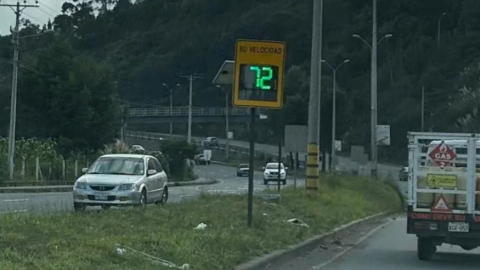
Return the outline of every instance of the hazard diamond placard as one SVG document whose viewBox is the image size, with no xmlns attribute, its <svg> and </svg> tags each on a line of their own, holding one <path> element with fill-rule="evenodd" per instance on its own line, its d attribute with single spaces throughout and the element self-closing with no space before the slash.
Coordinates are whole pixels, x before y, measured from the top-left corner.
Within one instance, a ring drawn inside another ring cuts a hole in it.
<svg viewBox="0 0 480 270">
<path fill-rule="evenodd" d="M 457 156 L 453 149 L 447 145 L 442 141 L 439 145 L 430 152 L 429 156 L 438 166 L 443 167 L 447 166 L 448 165 L 455 160 Z"/>
<path fill-rule="evenodd" d="M 451 212 L 452 210 L 443 194 L 441 194 L 432 206 L 431 211 L 438 212 Z"/>
</svg>

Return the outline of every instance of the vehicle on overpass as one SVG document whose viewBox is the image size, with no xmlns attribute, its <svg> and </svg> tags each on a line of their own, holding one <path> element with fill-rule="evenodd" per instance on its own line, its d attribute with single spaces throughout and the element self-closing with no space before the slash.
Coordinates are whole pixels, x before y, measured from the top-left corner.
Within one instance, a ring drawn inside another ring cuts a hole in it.
<svg viewBox="0 0 480 270">
<path fill-rule="evenodd" d="M 204 146 L 214 146 L 218 147 L 219 143 L 219 142 L 218 138 L 214 137 L 207 137 L 204 141 L 204 143 L 203 141 Z"/>
<path fill-rule="evenodd" d="M 246 176 L 250 175 L 249 174 L 249 164 L 239 164 L 237 168 L 237 177 Z"/>
<path fill-rule="evenodd" d="M 283 185 L 286 185 L 287 177 L 286 170 L 288 170 L 288 167 L 285 167 L 283 163 L 280 163 L 280 171 L 279 168 L 279 163 L 277 162 L 272 162 L 274 163 L 269 163 L 264 167 L 261 169 L 264 170 L 264 185 L 268 185 L 269 182 L 277 182 L 280 180 Z M 280 177 L 279 174 L 279 170 L 280 172 Z"/>
<path fill-rule="evenodd" d="M 155 157 L 148 155 L 120 154 L 114 154 L 110 155 L 104 155 L 100 157 L 88 168 L 83 169 L 84 174 L 75 182 L 73 190 L 74 211 L 82 211 L 88 206 L 100 206 L 104 209 L 114 206 L 145 206 L 150 203 L 163 204 L 167 202 L 168 196 L 167 176 L 160 163 Z"/>
<path fill-rule="evenodd" d="M 480 135 L 470 134 L 424 133 L 409 133 L 409 167 L 407 233 L 417 235 L 417 255 L 420 260 L 431 260 L 438 247 L 444 243 L 459 246 L 465 250 L 471 250 L 480 247 Z"/>
</svg>

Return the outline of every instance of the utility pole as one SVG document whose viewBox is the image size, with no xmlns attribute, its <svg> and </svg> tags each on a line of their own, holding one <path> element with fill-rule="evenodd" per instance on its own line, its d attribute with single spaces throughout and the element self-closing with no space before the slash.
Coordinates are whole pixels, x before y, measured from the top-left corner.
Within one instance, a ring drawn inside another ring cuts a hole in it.
<svg viewBox="0 0 480 270">
<path fill-rule="evenodd" d="M 8 4 L 0 4 L 0 7 L 7 7 L 11 8 L 14 12 L 16 16 L 16 21 L 15 28 L 12 32 L 12 40 L 14 47 L 13 67 L 12 90 L 11 97 L 9 133 L 8 150 L 8 160 L 9 174 L 10 180 L 13 180 L 14 168 L 15 142 L 16 120 L 17 91 L 18 73 L 19 49 L 19 32 L 20 18 L 23 11 L 25 9 L 28 7 L 39 7 L 38 5 L 34 5 L 20 4 L 19 0 L 16 5 Z M 38 4 L 38 1 L 35 2 Z"/>
<path fill-rule="evenodd" d="M 337 90 L 336 83 L 336 74 L 337 70 L 345 64 L 351 62 L 349 61 L 351 60 L 347 59 L 340 64 L 335 68 L 331 65 L 331 64 L 324 60 L 322 60 L 322 63 L 325 63 L 333 72 L 333 82 L 332 113 L 332 139 L 331 152 L 332 162 L 334 159 L 336 154 L 335 153 L 336 123 L 336 94 Z M 331 167 L 332 166 L 331 161 L 330 166 Z"/>
<path fill-rule="evenodd" d="M 421 113 L 421 131 L 424 132 L 424 125 L 425 109 L 425 90 L 423 86 L 422 89 L 422 96 Z"/>
<path fill-rule="evenodd" d="M 203 75 L 191 74 L 192 75 L 184 76 L 180 76 L 181 78 L 185 78 L 189 80 L 190 84 L 189 91 L 189 105 L 188 124 L 188 128 L 187 141 L 190 145 L 191 141 L 191 137 L 192 117 L 192 106 L 193 86 L 193 82 L 194 80 L 203 78 Z"/>
<path fill-rule="evenodd" d="M 166 88 L 167 88 L 170 94 L 170 110 L 169 114 L 171 119 L 170 122 L 170 139 L 172 138 L 173 134 L 173 123 L 172 119 L 173 113 L 173 91 L 175 88 L 180 86 L 180 84 L 176 84 L 175 86 L 171 88 L 165 83 L 161 84 Z"/>
<path fill-rule="evenodd" d="M 306 182 L 306 190 L 309 195 L 317 191 L 318 191 L 319 171 L 319 160 L 320 122 L 321 88 L 321 67 L 320 63 L 322 56 L 322 32 L 323 10 L 323 0 L 314 0 L 313 7 L 312 39 L 311 58 L 310 91 L 309 99 L 308 124 L 308 136 Z"/>
</svg>

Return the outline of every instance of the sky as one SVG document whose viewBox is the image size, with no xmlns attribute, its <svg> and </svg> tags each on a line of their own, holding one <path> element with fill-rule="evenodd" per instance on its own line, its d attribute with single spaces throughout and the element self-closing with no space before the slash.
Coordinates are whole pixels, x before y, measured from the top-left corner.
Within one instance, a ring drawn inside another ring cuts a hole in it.
<svg viewBox="0 0 480 270">
<path fill-rule="evenodd" d="M 25 9 L 22 15 L 22 18 L 29 19 L 33 23 L 42 25 L 48 22 L 49 18 L 53 20 L 55 16 L 61 13 L 61 7 L 66 0 L 38 0 L 39 8 L 32 7 Z M 0 35 L 6 35 L 10 34 L 10 26 L 14 27 L 15 21 L 15 15 L 13 11 L 8 7 L 0 7 Z M 16 4 L 18 0 L 1 0 L 0 3 L 3 4 Z M 26 0 L 27 4 L 35 4 L 35 0 Z M 23 4 L 25 0 L 21 0 L 20 3 Z"/>
</svg>

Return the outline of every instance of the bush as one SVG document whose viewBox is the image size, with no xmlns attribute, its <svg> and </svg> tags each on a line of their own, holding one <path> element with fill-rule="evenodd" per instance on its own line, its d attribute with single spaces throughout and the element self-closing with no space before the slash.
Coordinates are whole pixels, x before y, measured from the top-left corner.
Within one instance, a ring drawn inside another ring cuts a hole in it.
<svg viewBox="0 0 480 270">
<path fill-rule="evenodd" d="M 197 149 L 195 145 L 191 145 L 184 141 L 169 141 L 162 144 L 161 151 L 165 157 L 168 162 L 169 166 L 169 176 L 184 180 L 185 180 L 186 168 L 186 159 L 193 159 L 196 153 L 197 153 Z"/>
</svg>

